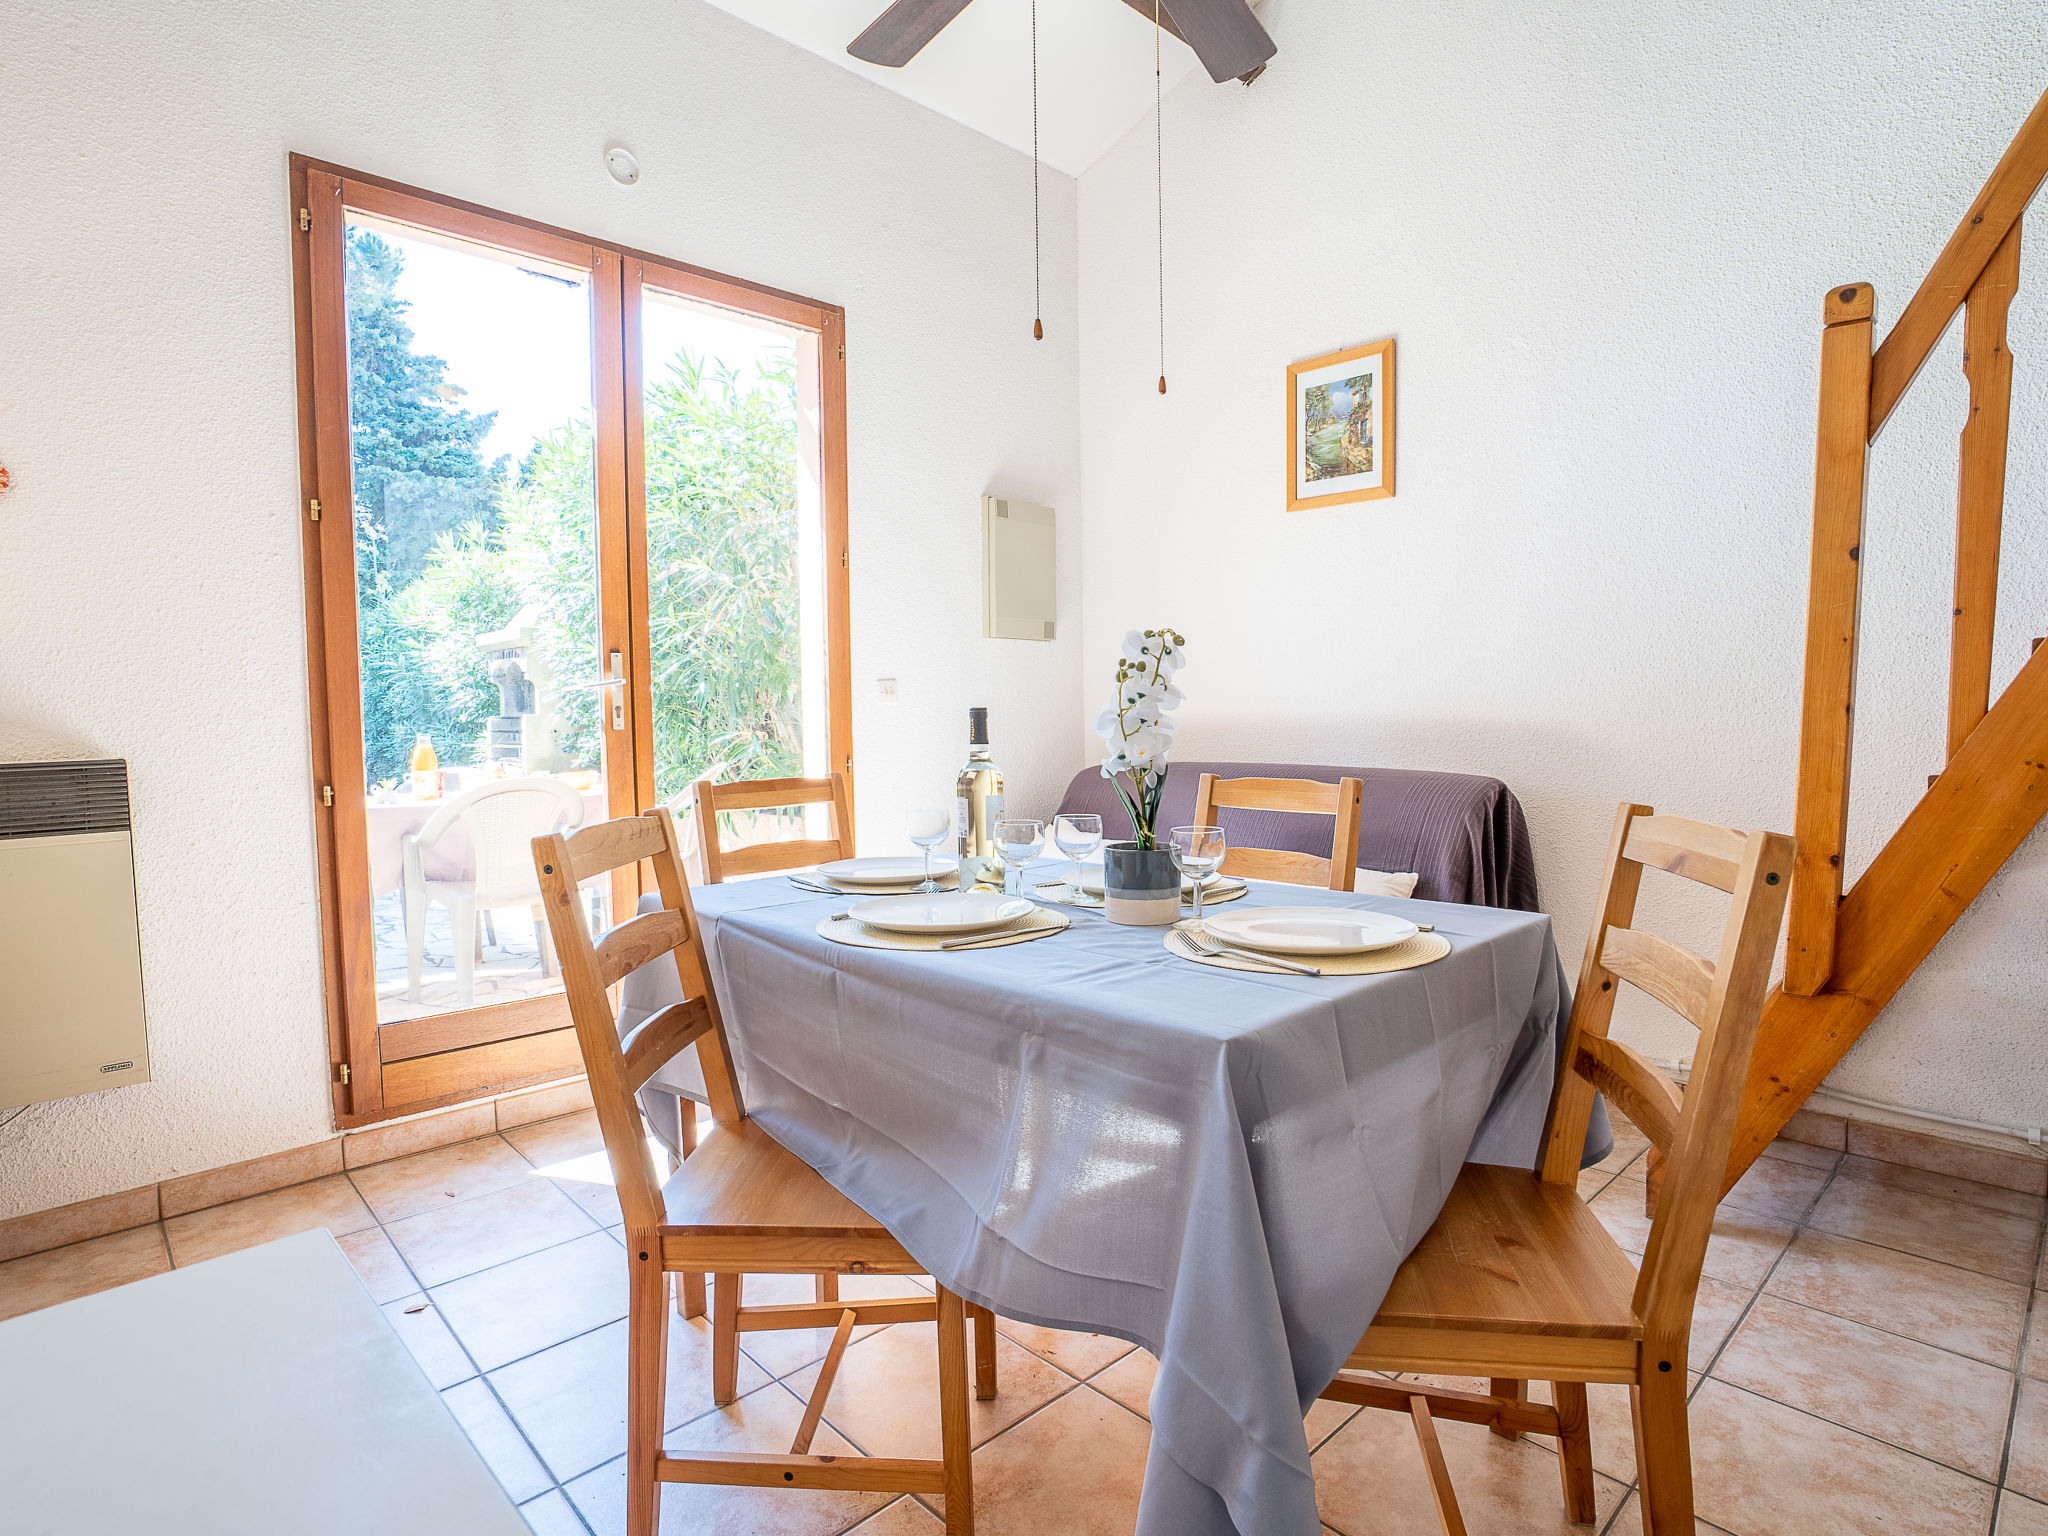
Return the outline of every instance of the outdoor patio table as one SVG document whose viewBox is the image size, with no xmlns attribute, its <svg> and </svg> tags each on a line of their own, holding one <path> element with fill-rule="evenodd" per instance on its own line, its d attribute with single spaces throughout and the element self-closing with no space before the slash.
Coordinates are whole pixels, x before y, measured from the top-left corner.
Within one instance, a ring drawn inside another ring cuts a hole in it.
<svg viewBox="0 0 2048 1536">
<path fill-rule="evenodd" d="M 937 1280 L 970 1300 L 1029 1323 L 1118 1334 L 1158 1356 L 1139 1536 L 1315 1536 L 1319 1528 L 1302 1414 L 1362 1336 L 1401 1261 L 1432 1224 L 1464 1160 L 1532 1166 L 1552 1084 L 1557 1026 L 1569 995 L 1546 915 L 1380 898 L 1256 883 L 1247 903 L 1360 907 L 1433 923 L 1453 951 L 1432 965 L 1378 976 L 1313 978 L 1204 968 L 1166 953 L 1160 928 L 1122 928 L 1076 908 L 1068 932 L 1020 945 L 943 954 L 832 944 L 814 930 L 842 902 L 769 878 L 694 889 L 750 1113 L 781 1142 L 884 1224 Z M 659 960 L 626 979 L 622 1028 L 679 996 L 674 964 Z M 696 1095 L 702 1086 L 685 1076 L 660 1081 Z"/>
</svg>

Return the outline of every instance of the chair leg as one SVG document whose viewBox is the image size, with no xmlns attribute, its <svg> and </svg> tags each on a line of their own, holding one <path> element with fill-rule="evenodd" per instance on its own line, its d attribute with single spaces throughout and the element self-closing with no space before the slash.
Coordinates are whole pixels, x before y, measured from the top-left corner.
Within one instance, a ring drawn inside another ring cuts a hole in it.
<svg viewBox="0 0 2048 1536">
<path fill-rule="evenodd" d="M 738 1274 L 716 1274 L 713 1296 L 713 1397 L 715 1403 L 722 1406 L 735 1400 L 738 1358 L 737 1321 L 741 1300 L 742 1277 Z"/>
<path fill-rule="evenodd" d="M 685 1158 L 696 1151 L 699 1139 L 696 1101 L 679 1095 L 679 1137 L 682 1150 Z"/>
<path fill-rule="evenodd" d="M 660 1492 L 656 1464 L 662 1453 L 668 1337 L 667 1282 L 661 1264 L 658 1234 L 649 1233 L 630 1239 L 629 1343 L 627 1509 L 627 1536 L 657 1536 Z"/>
<path fill-rule="evenodd" d="M 538 902 L 530 906 L 540 960 L 541 971 L 544 978 L 551 978 L 557 974 L 551 931 L 547 922 L 544 909 Z"/>
<path fill-rule="evenodd" d="M 839 1285 L 839 1278 L 837 1274 L 819 1274 L 814 1277 L 815 1285 L 815 1298 L 821 1304 L 840 1300 Z"/>
<path fill-rule="evenodd" d="M 975 1370 L 976 1397 L 981 1400 L 992 1400 L 997 1394 L 996 1331 L 993 1312 L 988 1308 L 970 1304 L 967 1309 L 974 1322 Z"/>
<path fill-rule="evenodd" d="M 941 1287 L 937 1290 L 938 1314 L 937 1320 L 946 1536 L 973 1536 L 974 1526 L 971 1456 L 971 1433 L 968 1402 L 965 1310 L 961 1298 Z"/>
<path fill-rule="evenodd" d="M 1489 1394 L 1494 1397 L 1510 1399 L 1517 1402 L 1527 1401 L 1526 1383 L 1520 1379 L 1500 1378 L 1490 1378 Z M 1520 1432 L 1497 1422 L 1489 1426 L 1491 1433 L 1504 1439 L 1519 1440 Z"/>
<path fill-rule="evenodd" d="M 1630 1388 L 1644 1536 L 1690 1536 L 1695 1529 L 1684 1372 L 1675 1368 L 1671 1373 L 1656 1372 L 1653 1366 L 1641 1384 Z"/>
<path fill-rule="evenodd" d="M 407 888 L 403 897 L 408 959 L 408 1000 L 416 1003 L 421 1001 L 421 993 L 424 953 L 424 932 L 427 901 L 424 893 Z"/>
<path fill-rule="evenodd" d="M 1552 1382 L 1552 1399 L 1559 1421 L 1558 1447 L 1564 1500 L 1568 1519 L 1575 1523 L 1590 1523 L 1596 1519 L 1596 1512 L 1586 1387 L 1582 1382 Z"/>
<path fill-rule="evenodd" d="M 482 935 L 482 944 L 489 947 L 497 947 L 498 943 L 494 923 L 490 909 L 485 909 L 480 912 Z"/>
<path fill-rule="evenodd" d="M 1411 1417 L 1430 1482 L 1431 1490 L 1443 1536 L 1468 1536 L 1426 1398 L 1412 1395 L 1409 1401 Z"/>
<path fill-rule="evenodd" d="M 474 1001 L 474 971 L 477 935 L 476 910 L 473 899 L 457 898 L 448 902 L 452 927 L 452 943 L 456 976 L 458 1005 L 467 1007 Z"/>
</svg>

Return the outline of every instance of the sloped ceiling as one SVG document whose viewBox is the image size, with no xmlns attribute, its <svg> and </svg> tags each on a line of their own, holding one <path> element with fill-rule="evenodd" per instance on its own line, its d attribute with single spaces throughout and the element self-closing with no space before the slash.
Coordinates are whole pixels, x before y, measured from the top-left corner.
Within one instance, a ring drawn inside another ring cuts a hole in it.
<svg viewBox="0 0 2048 1536">
<path fill-rule="evenodd" d="M 885 9 L 890 0 L 709 0 L 721 9 L 1022 152 L 1032 151 L 1030 0 L 975 0 L 909 64 L 900 70 L 872 66 L 848 56 L 845 47 Z M 1154 35 L 1152 26 L 1121 0 L 1038 0 L 1040 154 L 1046 165 L 1077 176 L 1151 111 L 1154 98 Z M 1192 51 L 1169 33 L 1162 38 L 1161 63 L 1165 90 L 1201 68 Z M 1233 82 L 1212 89 L 1243 89 Z"/>
</svg>

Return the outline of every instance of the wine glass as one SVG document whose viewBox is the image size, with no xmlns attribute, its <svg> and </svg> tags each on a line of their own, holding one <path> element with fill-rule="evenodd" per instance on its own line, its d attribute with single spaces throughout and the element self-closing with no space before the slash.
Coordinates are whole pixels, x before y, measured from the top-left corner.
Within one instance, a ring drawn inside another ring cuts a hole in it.
<svg viewBox="0 0 2048 1536">
<path fill-rule="evenodd" d="M 998 821 L 995 831 L 995 840 L 1005 862 L 1005 891 L 1009 894 L 1023 894 L 1023 870 L 1043 845 L 1044 824 L 1042 820 L 1019 817 L 1005 817 Z"/>
<path fill-rule="evenodd" d="M 1061 814 L 1055 818 L 1053 833 L 1054 840 L 1061 852 L 1069 858 L 1074 868 L 1069 893 L 1070 898 L 1078 899 L 1082 894 L 1080 862 L 1083 857 L 1099 848 L 1103 841 L 1102 819 L 1099 814 Z"/>
<path fill-rule="evenodd" d="M 919 894 L 937 893 L 942 889 L 931 875 L 931 858 L 933 850 L 954 832 L 954 816 L 941 808 L 919 808 L 907 813 L 907 829 L 911 841 L 924 852 L 924 880 L 914 891 Z"/>
<path fill-rule="evenodd" d="M 1204 880 L 1218 869 L 1224 860 L 1227 849 L 1225 835 L 1219 827 L 1182 826 L 1171 829 L 1168 845 L 1171 857 L 1178 870 L 1192 880 L 1194 922 L 1199 925 L 1202 914 Z"/>
</svg>

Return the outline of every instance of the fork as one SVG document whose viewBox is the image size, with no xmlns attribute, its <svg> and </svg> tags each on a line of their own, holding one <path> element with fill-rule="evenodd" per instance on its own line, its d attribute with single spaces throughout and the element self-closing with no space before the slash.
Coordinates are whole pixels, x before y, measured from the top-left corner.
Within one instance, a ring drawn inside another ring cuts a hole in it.
<svg viewBox="0 0 2048 1536">
<path fill-rule="evenodd" d="M 1220 944 L 1192 928 L 1177 928 L 1177 932 L 1186 946 L 1205 957 L 1225 956 L 1262 963 L 1284 971 L 1303 975 L 1320 977 L 1323 973 L 1315 967 L 1300 964 L 1263 953 Z"/>
</svg>

